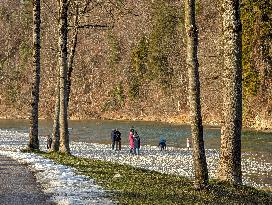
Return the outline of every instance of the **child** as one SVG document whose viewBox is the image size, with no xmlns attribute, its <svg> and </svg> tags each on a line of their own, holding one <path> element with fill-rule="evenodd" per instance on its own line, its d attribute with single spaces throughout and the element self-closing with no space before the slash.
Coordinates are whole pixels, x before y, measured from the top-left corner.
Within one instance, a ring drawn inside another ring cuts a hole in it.
<svg viewBox="0 0 272 205">
<path fill-rule="evenodd" d="M 52 139 L 50 135 L 47 135 L 47 149 L 51 149 L 52 141 Z"/>
<path fill-rule="evenodd" d="M 191 143 L 190 138 L 187 138 L 187 149 L 189 150 L 191 147 Z"/>
</svg>

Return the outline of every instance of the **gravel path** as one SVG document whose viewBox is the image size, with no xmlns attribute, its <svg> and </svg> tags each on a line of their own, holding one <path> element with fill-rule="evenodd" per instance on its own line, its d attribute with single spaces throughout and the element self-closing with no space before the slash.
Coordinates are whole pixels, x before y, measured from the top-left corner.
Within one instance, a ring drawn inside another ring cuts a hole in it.
<svg viewBox="0 0 272 205">
<path fill-rule="evenodd" d="M 10 158 L 0 155 L 0 205 L 36 205 L 40 204 L 44 205 L 48 205 L 53 204 L 49 200 L 49 196 L 43 193 L 32 173 L 28 170 L 26 166 L 20 164 L 16 161 Z"/>
</svg>

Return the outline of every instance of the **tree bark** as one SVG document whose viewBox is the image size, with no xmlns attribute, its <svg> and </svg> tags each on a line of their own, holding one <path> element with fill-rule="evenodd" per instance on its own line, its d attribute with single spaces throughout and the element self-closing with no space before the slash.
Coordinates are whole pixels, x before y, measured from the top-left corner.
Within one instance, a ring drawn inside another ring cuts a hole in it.
<svg viewBox="0 0 272 205">
<path fill-rule="evenodd" d="M 218 172 L 218 178 L 223 181 L 227 181 L 234 184 L 242 184 L 241 161 L 241 139 L 242 117 L 242 76 L 241 34 L 242 28 L 240 20 L 240 7 L 239 0 L 223 0 L 223 29 L 224 51 L 224 85 L 225 83 L 223 107 L 224 117 L 224 123 L 221 130 L 221 149 Z"/>
<path fill-rule="evenodd" d="M 195 21 L 195 0 L 185 0 L 185 24 L 187 39 L 187 65 L 189 81 L 189 100 L 190 110 L 191 126 L 192 136 L 193 154 L 195 174 L 195 187 L 200 189 L 204 187 L 208 184 L 208 173 L 205 152 L 203 136 L 203 129 L 201 112 L 200 95 L 199 67 L 197 54 L 198 44 L 198 32 L 197 27 Z"/>
<path fill-rule="evenodd" d="M 40 16 L 40 0 L 34 0 L 33 3 L 33 73 L 32 94 L 32 100 L 31 104 L 32 108 L 30 118 L 29 142 L 28 148 L 37 150 L 39 149 L 38 128 L 38 120 L 39 112 L 38 114 L 39 100 L 39 96 L 40 74 L 40 25 L 41 21 Z"/>
<path fill-rule="evenodd" d="M 74 25 L 73 36 L 71 49 L 69 57 L 68 66 L 67 86 L 67 106 L 68 108 L 70 98 L 71 82 L 71 78 L 73 70 L 73 65 L 75 53 L 76 49 L 78 33 L 78 27 L 79 9 L 77 4 L 76 6 L 76 15 L 74 21 Z"/>
<path fill-rule="evenodd" d="M 54 121 L 53 128 L 53 132 L 52 143 L 51 150 L 56 152 L 59 151 L 60 141 L 60 126 L 59 122 L 60 110 L 60 83 L 59 76 L 57 80 L 56 94 L 55 111 Z"/>
<path fill-rule="evenodd" d="M 59 15 L 60 13 L 59 22 L 59 59 L 60 73 L 59 77 L 60 87 L 60 115 L 59 119 L 60 127 L 60 152 L 70 154 L 69 140 L 68 127 L 68 120 L 67 99 L 67 70 L 68 66 L 67 53 L 67 47 L 68 25 L 68 1 L 66 0 L 60 0 L 60 8 Z"/>
</svg>

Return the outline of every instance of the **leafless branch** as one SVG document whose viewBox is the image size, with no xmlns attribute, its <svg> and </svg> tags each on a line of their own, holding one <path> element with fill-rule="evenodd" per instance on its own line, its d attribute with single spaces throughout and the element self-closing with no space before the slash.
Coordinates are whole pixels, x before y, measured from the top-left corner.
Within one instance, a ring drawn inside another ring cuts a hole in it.
<svg viewBox="0 0 272 205">
<path fill-rule="evenodd" d="M 108 25 L 104 25 L 100 24 L 102 25 L 98 24 L 87 24 L 83 25 L 79 25 L 78 27 L 79 29 L 88 28 L 112 28 L 113 26 Z"/>
</svg>

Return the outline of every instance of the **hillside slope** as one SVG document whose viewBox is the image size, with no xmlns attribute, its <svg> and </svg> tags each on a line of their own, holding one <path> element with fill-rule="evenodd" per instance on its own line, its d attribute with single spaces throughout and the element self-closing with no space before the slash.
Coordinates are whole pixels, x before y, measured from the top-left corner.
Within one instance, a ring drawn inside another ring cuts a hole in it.
<svg viewBox="0 0 272 205">
<path fill-rule="evenodd" d="M 187 89 L 187 71 L 185 65 L 185 43 L 183 21 L 183 8 L 182 1 L 164 0 L 128 0 L 123 4 L 117 4 L 113 6 L 106 3 L 92 10 L 88 14 L 80 18 L 81 24 L 109 24 L 115 26 L 111 29 L 80 29 L 72 82 L 72 90 L 69 110 L 71 119 L 88 119 L 93 118 L 158 120 L 172 122 L 188 122 Z M 32 10 L 30 1 L 20 1 L 12 0 L 0 2 L 0 41 L 2 46 L 0 50 L 0 116 L 10 118 L 27 118 L 29 109 L 32 53 L 31 49 L 32 39 Z M 271 87 L 271 46 L 272 39 L 271 30 L 271 0 L 256 1 L 242 0 L 243 41 L 244 91 L 244 126 L 259 128 L 271 127 L 272 98 Z M 199 33 L 199 53 L 202 105 L 204 122 L 210 124 L 220 124 L 221 118 L 222 90 L 223 84 L 222 79 L 223 67 L 221 35 L 222 31 L 221 6 L 218 1 L 198 0 L 197 5 L 197 10 Z M 50 0 L 42 4 L 42 59 L 40 112 L 40 118 L 52 118 L 54 114 L 54 97 L 57 72 L 57 7 L 54 0 Z M 107 10 L 112 10 L 113 18 L 108 15 Z"/>
</svg>

